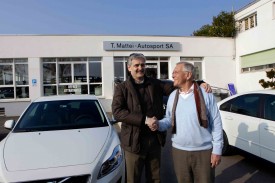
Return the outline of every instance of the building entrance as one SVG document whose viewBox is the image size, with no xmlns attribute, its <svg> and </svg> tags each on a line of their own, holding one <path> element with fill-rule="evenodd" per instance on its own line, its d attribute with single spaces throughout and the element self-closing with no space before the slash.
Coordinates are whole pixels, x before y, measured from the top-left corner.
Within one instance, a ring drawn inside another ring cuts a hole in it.
<svg viewBox="0 0 275 183">
<path fill-rule="evenodd" d="M 157 61 L 146 61 L 146 76 L 158 79 L 168 79 L 168 63 L 167 61 L 163 62 Z"/>
<path fill-rule="evenodd" d="M 146 64 L 146 71 L 145 73 L 147 77 L 155 78 L 155 79 L 159 78 L 158 69 L 158 64 L 157 62 L 153 63 L 155 62 L 149 63 L 148 61 Z"/>
</svg>

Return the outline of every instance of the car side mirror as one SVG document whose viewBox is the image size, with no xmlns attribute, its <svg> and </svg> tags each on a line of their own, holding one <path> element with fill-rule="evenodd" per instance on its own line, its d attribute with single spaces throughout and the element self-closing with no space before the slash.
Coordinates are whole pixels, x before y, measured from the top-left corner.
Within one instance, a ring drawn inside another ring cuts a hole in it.
<svg viewBox="0 0 275 183">
<path fill-rule="evenodd" d="M 16 123 L 15 120 L 7 120 L 4 124 L 4 128 L 9 129 L 7 130 L 12 130 Z"/>
</svg>

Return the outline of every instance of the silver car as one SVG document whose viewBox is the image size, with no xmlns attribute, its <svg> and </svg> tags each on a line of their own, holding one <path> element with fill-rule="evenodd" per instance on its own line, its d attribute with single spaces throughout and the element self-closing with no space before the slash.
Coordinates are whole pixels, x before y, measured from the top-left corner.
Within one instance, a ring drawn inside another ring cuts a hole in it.
<svg viewBox="0 0 275 183">
<path fill-rule="evenodd" d="M 57 182 L 67 183 L 72 182 L 79 183 L 98 182 L 102 183 L 111 182 L 125 182 L 125 168 L 124 153 L 120 145 L 120 141 L 117 133 L 112 125 L 112 121 L 109 120 L 100 103 L 96 97 L 89 95 L 66 95 L 64 96 L 58 96 L 42 97 L 32 102 L 23 113 L 17 122 L 10 120 L 6 121 L 5 128 L 11 129 L 10 133 L 0 143 L 0 182 Z"/>
</svg>

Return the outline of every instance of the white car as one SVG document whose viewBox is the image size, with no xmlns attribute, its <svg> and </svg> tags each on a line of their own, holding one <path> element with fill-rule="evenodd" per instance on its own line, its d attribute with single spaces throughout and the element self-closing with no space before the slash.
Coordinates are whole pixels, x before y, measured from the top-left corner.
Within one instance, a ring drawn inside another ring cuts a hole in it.
<svg viewBox="0 0 275 183">
<path fill-rule="evenodd" d="M 263 91 L 257 91 L 234 95 L 223 100 L 218 103 L 219 108 L 222 119 L 224 132 L 224 145 L 223 154 L 229 153 L 230 149 L 230 146 L 234 146 L 271 162 L 275 163 L 275 90 L 265 90 Z"/>
<path fill-rule="evenodd" d="M 5 122 L 4 127 L 12 131 L 0 143 L 0 182 L 7 182 L 11 183 L 16 182 L 39 182 L 86 183 L 95 182 L 100 183 L 125 182 L 125 166 L 124 153 L 120 145 L 120 141 L 117 133 L 112 125 L 112 121 L 109 120 L 100 103 L 96 97 L 89 95 L 67 95 L 65 96 L 58 96 L 42 97 L 32 102 L 17 121 L 9 120 Z"/>
</svg>

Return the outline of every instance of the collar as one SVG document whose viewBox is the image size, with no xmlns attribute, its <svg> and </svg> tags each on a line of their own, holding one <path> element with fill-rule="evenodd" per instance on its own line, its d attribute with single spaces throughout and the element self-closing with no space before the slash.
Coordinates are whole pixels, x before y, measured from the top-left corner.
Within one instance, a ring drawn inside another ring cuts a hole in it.
<svg viewBox="0 0 275 183">
<path fill-rule="evenodd" d="M 143 81 L 139 83 L 137 83 L 131 75 L 129 77 L 131 82 L 134 84 L 138 85 L 141 84 L 149 85 L 150 83 L 149 77 L 148 79 L 145 75 Z"/>
<path fill-rule="evenodd" d="M 144 82 L 144 78 L 142 81 L 138 81 L 134 80 L 135 84 L 143 84 Z"/>
<path fill-rule="evenodd" d="M 192 84 L 192 85 L 187 92 L 184 92 L 179 89 L 179 93 L 182 94 L 186 95 L 192 93 L 194 90 L 194 84 Z"/>
</svg>

